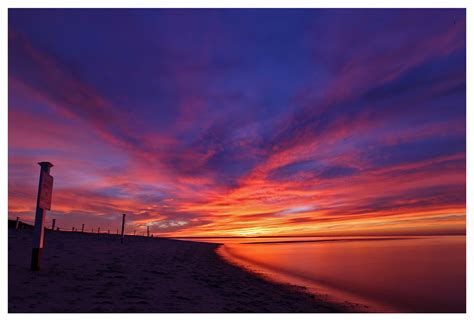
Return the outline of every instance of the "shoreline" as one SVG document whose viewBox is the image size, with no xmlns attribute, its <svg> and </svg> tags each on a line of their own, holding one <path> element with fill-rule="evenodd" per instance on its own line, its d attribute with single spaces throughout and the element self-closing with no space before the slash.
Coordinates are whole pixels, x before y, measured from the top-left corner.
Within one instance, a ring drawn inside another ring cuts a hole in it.
<svg viewBox="0 0 474 328">
<path fill-rule="evenodd" d="M 341 304 L 348 308 L 348 312 L 393 313 L 466 313 L 465 296 L 465 261 L 466 243 L 465 236 L 435 236 L 404 239 L 360 239 L 358 244 L 351 248 L 345 244 L 346 240 L 334 244 L 314 242 L 300 243 L 291 242 L 278 244 L 274 242 L 256 245 L 252 243 L 226 243 L 218 249 L 218 253 L 226 260 L 254 274 L 259 275 L 270 281 L 305 287 L 307 291 L 319 296 L 324 294 L 326 303 Z"/>
<path fill-rule="evenodd" d="M 274 283 L 292 286 L 302 289 L 320 299 L 324 299 L 326 303 L 332 304 L 336 307 L 345 309 L 344 312 L 357 313 L 396 313 L 401 311 L 392 307 L 375 303 L 357 295 L 342 291 L 330 286 L 325 285 L 321 283 L 317 284 L 304 278 L 296 276 L 287 272 L 280 271 L 273 267 L 261 265 L 260 263 L 242 257 L 234 253 L 225 245 L 221 245 L 216 251 L 224 260 L 254 275 L 261 277 L 266 280 Z"/>
<path fill-rule="evenodd" d="M 126 236 L 124 245 L 116 235 L 69 232 L 45 231 L 45 244 L 39 273 L 29 270 L 31 255 L 31 239 L 32 231 L 8 229 L 8 313 L 95 313 L 99 312 L 152 313 L 285 313 L 355 312 L 352 308 L 328 302 L 324 295 L 319 296 L 309 293 L 305 288 L 270 281 L 226 261 L 215 250 L 221 245 L 164 238 L 150 238 L 138 236 Z"/>
</svg>

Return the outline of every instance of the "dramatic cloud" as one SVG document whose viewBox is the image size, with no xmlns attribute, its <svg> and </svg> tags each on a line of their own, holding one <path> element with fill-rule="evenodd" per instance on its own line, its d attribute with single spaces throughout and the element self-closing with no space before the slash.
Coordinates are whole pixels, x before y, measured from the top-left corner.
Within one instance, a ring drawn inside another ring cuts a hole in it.
<svg viewBox="0 0 474 328">
<path fill-rule="evenodd" d="M 55 180 L 52 209 L 47 219 L 57 218 L 60 227 L 67 229 L 81 225 L 115 231 L 124 212 L 128 215 L 127 229 L 143 233 L 148 225 L 153 233 L 164 235 L 307 235 L 344 234 L 465 233 L 466 172 L 466 10 L 451 9 L 269 10 L 246 9 L 226 10 L 47 10 L 13 9 L 9 11 L 9 216 L 33 220 L 39 167 L 37 161 L 52 161 Z"/>
</svg>

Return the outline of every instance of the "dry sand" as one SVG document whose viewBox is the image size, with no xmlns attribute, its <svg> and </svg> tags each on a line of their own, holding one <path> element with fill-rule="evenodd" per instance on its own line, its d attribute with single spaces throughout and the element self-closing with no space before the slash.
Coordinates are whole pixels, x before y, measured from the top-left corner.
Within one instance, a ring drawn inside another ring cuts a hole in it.
<svg viewBox="0 0 474 328">
<path fill-rule="evenodd" d="M 319 297 L 310 294 L 300 287 L 272 283 L 224 261 L 215 252 L 218 244 L 203 243 L 165 239 L 127 236 L 123 246 L 118 236 L 113 235 L 46 231 L 40 272 L 30 272 L 32 230 L 9 230 L 8 297 L 9 312 L 81 312 L 158 312 L 165 313 L 182 312 L 187 313 L 206 312 L 343 312 L 344 308 L 326 302 L 323 296 Z"/>
</svg>

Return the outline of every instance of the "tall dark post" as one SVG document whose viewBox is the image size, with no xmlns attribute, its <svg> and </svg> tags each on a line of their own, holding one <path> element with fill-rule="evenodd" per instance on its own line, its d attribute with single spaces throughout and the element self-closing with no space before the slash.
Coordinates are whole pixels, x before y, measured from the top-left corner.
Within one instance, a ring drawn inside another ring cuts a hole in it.
<svg viewBox="0 0 474 328">
<path fill-rule="evenodd" d="M 150 235 L 149 225 L 148 227 L 147 225 L 147 237 L 151 236 Z"/>
<path fill-rule="evenodd" d="M 122 222 L 121 237 L 121 242 L 123 245 L 124 239 L 124 234 L 125 218 L 126 214 L 123 214 Z"/>
<path fill-rule="evenodd" d="M 81 231 L 83 234 L 84 230 L 84 224 L 82 224 L 82 228 Z"/>
<path fill-rule="evenodd" d="M 53 165 L 49 162 L 41 162 L 37 164 L 41 166 L 40 172 L 39 185 L 38 189 L 36 209 L 34 230 L 33 235 L 32 244 L 33 248 L 32 251 L 31 270 L 36 271 L 40 270 L 40 262 L 44 238 L 44 226 L 46 210 L 50 210 L 52 194 L 53 178 L 50 174 L 50 169 Z"/>
<path fill-rule="evenodd" d="M 19 216 L 18 218 L 17 216 L 16 221 L 15 229 L 18 230 L 19 226 Z"/>
<path fill-rule="evenodd" d="M 54 231 L 56 222 L 56 219 L 52 219 L 52 226 L 51 230 Z"/>
</svg>

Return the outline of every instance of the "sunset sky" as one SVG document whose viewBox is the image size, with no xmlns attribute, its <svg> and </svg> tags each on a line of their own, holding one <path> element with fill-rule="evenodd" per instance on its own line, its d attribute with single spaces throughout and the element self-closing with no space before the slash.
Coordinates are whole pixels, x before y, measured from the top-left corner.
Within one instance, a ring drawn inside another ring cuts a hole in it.
<svg viewBox="0 0 474 328">
<path fill-rule="evenodd" d="M 86 224 L 86 231 L 100 226 L 103 231 L 118 228 L 122 213 L 127 213 L 127 231 L 145 232 L 147 224 L 154 234 L 176 236 L 337 235 L 428 233 L 465 233 L 466 145 L 466 10 L 361 10 L 84 10 L 9 10 L 9 217 L 33 223 L 40 161 L 51 161 L 54 180 L 52 210 L 47 213 L 47 227 L 54 217 L 62 230 Z"/>
</svg>

